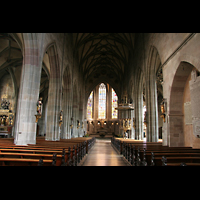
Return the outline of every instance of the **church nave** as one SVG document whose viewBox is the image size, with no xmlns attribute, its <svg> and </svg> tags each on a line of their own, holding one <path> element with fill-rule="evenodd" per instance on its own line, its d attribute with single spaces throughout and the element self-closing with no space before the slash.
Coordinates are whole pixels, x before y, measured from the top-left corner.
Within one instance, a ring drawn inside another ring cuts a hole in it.
<svg viewBox="0 0 200 200">
<path fill-rule="evenodd" d="M 96 141 L 94 145 L 87 156 L 84 163 L 83 162 L 82 166 L 129 166 L 123 159 L 123 155 L 120 155 L 116 153 L 116 152 L 111 145 L 111 140 L 109 139 L 96 139 Z"/>
</svg>

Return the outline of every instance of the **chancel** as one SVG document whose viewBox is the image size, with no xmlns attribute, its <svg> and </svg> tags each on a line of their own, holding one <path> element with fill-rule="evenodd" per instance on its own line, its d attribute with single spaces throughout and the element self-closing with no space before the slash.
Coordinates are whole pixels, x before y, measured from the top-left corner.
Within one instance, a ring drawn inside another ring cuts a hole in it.
<svg viewBox="0 0 200 200">
<path fill-rule="evenodd" d="M 0 165 L 8 166 L 12 165 L 27 166 L 41 165 L 48 166 L 132 166 L 191 166 L 200 165 L 200 57 L 200 33 L 194 33 L 0 33 L 0 99 L 1 103 L 0 112 Z"/>
</svg>

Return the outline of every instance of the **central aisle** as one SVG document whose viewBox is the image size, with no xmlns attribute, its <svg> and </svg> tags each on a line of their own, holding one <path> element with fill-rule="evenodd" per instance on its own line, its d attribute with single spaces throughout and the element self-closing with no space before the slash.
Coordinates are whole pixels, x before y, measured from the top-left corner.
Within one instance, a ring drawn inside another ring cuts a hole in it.
<svg viewBox="0 0 200 200">
<path fill-rule="evenodd" d="M 96 139 L 96 141 L 94 145 L 87 156 L 86 160 L 85 161 L 82 166 L 130 166 L 123 160 L 122 155 L 117 154 L 116 152 L 111 145 L 111 140 L 109 139 Z"/>
</svg>

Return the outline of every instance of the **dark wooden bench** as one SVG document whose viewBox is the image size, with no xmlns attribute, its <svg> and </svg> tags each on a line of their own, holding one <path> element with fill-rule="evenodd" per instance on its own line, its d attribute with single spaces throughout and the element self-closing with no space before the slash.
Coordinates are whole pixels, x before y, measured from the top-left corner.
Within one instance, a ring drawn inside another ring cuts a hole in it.
<svg viewBox="0 0 200 200">
<path fill-rule="evenodd" d="M 63 151 L 65 148 L 66 156 L 65 162 L 68 163 L 67 165 L 72 166 L 76 166 L 78 162 L 82 159 L 83 155 L 82 151 L 79 149 L 82 147 L 78 145 L 80 144 L 75 145 L 75 143 L 62 144 L 60 143 L 55 145 L 55 143 L 54 142 L 52 146 L 50 143 L 46 144 L 47 143 L 39 145 L 22 146 L 22 147 L 12 145 L 10 146 L 3 145 L 5 146 L 0 146 L 0 148 L 4 147 L 5 148 L 13 149 L 32 150 L 41 150 L 39 151 L 34 151 L 34 153 L 41 152 L 48 153 L 46 152 L 52 151 Z M 69 160 L 69 158 L 71 158 L 71 163 Z M 70 156 L 68 155 L 69 153 L 70 155 Z M 57 153 L 59 152 L 55 152 Z"/>
<path fill-rule="evenodd" d="M 78 164 L 84 156 L 86 153 L 86 148 L 80 143 L 56 143 L 58 144 L 52 143 L 54 144 L 49 143 L 48 144 L 44 144 L 37 147 L 35 146 L 36 147 L 29 147 L 29 149 L 32 148 L 31 149 L 35 148 L 33 149 L 49 150 L 47 149 L 57 150 L 66 149 L 64 150 L 69 151 L 69 148 L 71 148 L 71 157 L 73 164 L 71 165 L 75 166 L 79 165 Z"/>
<path fill-rule="evenodd" d="M 67 140 L 57 141 L 56 142 L 52 141 L 45 141 L 43 137 L 43 139 L 37 139 L 36 145 L 20 146 L 12 144 L 13 139 L 8 139 L 0 140 L 0 158 L 2 159 L 2 163 L 0 160 L 0 164 L 5 165 L 25 165 L 24 163 L 29 166 L 34 166 L 38 164 L 41 165 L 47 165 L 47 160 L 52 160 L 51 165 L 58 166 L 62 165 L 63 166 L 76 166 L 89 150 L 94 143 L 96 138 L 76 138 Z M 19 159 L 22 159 L 21 164 L 19 163 Z M 30 162 L 31 159 L 34 162 Z"/>
<path fill-rule="evenodd" d="M 159 157 L 161 156 L 154 157 L 155 166 L 177 166 L 182 164 L 180 163 L 188 163 L 185 165 L 191 166 L 198 165 L 199 163 L 200 166 L 200 156 L 184 156 L 184 154 L 181 156 L 177 156 L 179 157 L 173 156 L 165 156 Z M 198 163 L 198 164 L 194 164 L 194 163 Z M 188 164 L 189 163 L 191 164 Z"/>
<path fill-rule="evenodd" d="M 30 158 L 45 159 L 53 159 L 54 156 L 55 158 L 55 166 L 59 166 L 61 165 L 65 166 L 70 165 L 67 163 L 71 160 L 67 157 L 70 156 L 66 154 L 64 150 L 52 150 L 46 151 L 42 150 L 38 150 L 14 149 L 2 149 L 1 147 L 0 152 L 0 158 L 27 158 L 32 159 Z"/>
<path fill-rule="evenodd" d="M 124 157 L 131 165 L 136 166 L 177 166 L 182 164 L 180 163 L 185 163 L 185 165 L 192 166 L 198 166 L 200 162 L 200 149 L 193 149 L 190 147 L 168 147 L 164 146 L 163 147 L 161 143 L 154 143 L 142 142 L 126 140 L 118 139 L 112 139 L 112 142 L 114 146 L 120 150 L 121 147 L 121 152 L 118 153 L 122 153 Z"/>
<path fill-rule="evenodd" d="M 0 166 L 36 166 L 40 165 L 39 161 L 41 160 L 39 159 L 35 159 L 19 158 L 0 158 Z M 53 163 L 53 159 L 49 160 L 43 159 L 45 160 L 42 160 L 44 166 L 55 166 L 51 163 Z"/>
</svg>

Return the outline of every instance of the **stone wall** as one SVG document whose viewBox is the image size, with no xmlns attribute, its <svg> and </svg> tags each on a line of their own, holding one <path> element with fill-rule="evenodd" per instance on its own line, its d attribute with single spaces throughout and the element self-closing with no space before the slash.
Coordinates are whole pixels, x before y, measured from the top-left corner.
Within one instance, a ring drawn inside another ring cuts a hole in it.
<svg viewBox="0 0 200 200">
<path fill-rule="evenodd" d="M 167 103 L 166 123 L 163 123 L 163 145 L 174 146 L 182 146 L 189 145 L 187 142 L 186 145 L 183 138 L 188 138 L 185 134 L 189 134 L 183 131 L 183 121 L 181 116 L 176 116 L 176 119 L 170 114 L 176 106 L 170 102 L 171 95 L 178 95 L 177 91 L 173 90 L 172 89 L 173 82 L 178 68 L 181 62 L 185 62 L 190 64 L 200 71 L 200 62 L 199 58 L 200 48 L 199 49 L 200 41 L 200 34 L 182 33 L 151 33 L 149 34 L 137 34 L 135 45 L 135 49 L 132 61 L 130 63 L 129 69 L 130 71 L 129 76 L 129 80 L 135 80 L 135 82 L 142 81 L 139 74 L 142 74 L 145 80 L 145 81 L 149 81 L 147 76 L 152 76 L 152 77 L 156 75 L 156 71 L 150 73 L 150 66 L 147 64 L 153 59 L 151 52 L 152 46 L 157 49 L 158 54 L 160 58 L 163 75 L 163 98 L 165 98 Z M 146 94 L 151 94 L 155 92 L 152 87 L 148 88 L 148 84 L 147 83 L 144 89 Z M 177 132 L 174 128 L 174 134 L 172 128 L 175 121 L 177 121 Z M 181 102 L 181 110 L 183 106 L 183 100 L 177 100 L 177 104 Z M 153 104 L 148 109 L 147 105 L 147 113 L 151 111 Z M 150 137 L 153 133 L 154 135 L 153 131 L 149 131 Z M 194 142 L 190 142 L 190 146 L 193 146 Z M 187 78 L 185 79 L 183 80 L 186 85 Z M 149 118 L 149 123 L 151 123 L 152 118 Z M 134 95 L 138 95 L 134 91 Z M 182 111 L 179 115 L 183 115 Z M 190 76 L 187 73 L 187 77 Z M 138 96 L 135 97 L 137 100 Z M 194 143 L 199 143 L 199 141 L 197 142 Z M 175 85 L 179 83 L 177 82 Z"/>
</svg>

